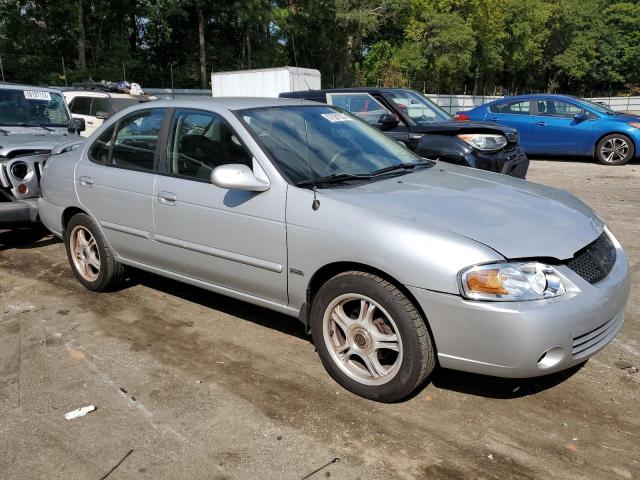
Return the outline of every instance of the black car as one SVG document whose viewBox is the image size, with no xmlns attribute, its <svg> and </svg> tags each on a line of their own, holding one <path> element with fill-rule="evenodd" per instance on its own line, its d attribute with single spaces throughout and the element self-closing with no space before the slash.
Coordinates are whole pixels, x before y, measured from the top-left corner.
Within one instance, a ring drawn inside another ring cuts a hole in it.
<svg viewBox="0 0 640 480">
<path fill-rule="evenodd" d="M 468 122 L 454 121 L 452 116 L 422 95 L 412 90 L 395 88 L 353 88 L 301 91 L 281 93 L 279 97 L 290 98 L 300 98 L 330 104 L 351 112 L 381 130 L 387 135 L 404 143 L 421 156 L 457 164 L 510 175 L 516 177 L 525 178 L 530 162 L 519 145 L 519 136 L 517 130 L 509 127 L 481 122 Z"/>
</svg>

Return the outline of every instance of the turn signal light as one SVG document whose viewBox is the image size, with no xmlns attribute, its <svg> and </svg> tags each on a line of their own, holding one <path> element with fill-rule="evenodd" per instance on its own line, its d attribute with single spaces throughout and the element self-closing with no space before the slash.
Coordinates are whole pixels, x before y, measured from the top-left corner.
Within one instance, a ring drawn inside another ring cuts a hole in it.
<svg viewBox="0 0 640 480">
<path fill-rule="evenodd" d="M 466 276 L 467 287 L 470 292 L 480 293 L 505 294 L 509 292 L 503 287 L 499 274 L 500 270 L 496 269 L 492 269 L 490 270 L 480 270 L 471 272 Z"/>
<path fill-rule="evenodd" d="M 454 120 L 459 121 L 469 121 L 470 119 L 470 117 L 466 114 L 459 112 L 455 114 L 454 119 Z"/>
<path fill-rule="evenodd" d="M 27 193 L 28 192 L 28 188 L 26 184 L 19 184 L 18 188 L 17 189 L 18 192 L 23 195 Z"/>
</svg>

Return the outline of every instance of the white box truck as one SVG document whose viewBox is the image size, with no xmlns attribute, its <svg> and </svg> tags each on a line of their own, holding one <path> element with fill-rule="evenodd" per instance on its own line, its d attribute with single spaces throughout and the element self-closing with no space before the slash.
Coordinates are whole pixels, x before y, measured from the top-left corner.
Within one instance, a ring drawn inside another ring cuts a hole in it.
<svg viewBox="0 0 640 480">
<path fill-rule="evenodd" d="M 300 90 L 321 89 L 321 75 L 319 71 L 314 69 L 292 67 L 288 67 L 221 72 L 211 73 L 212 97 L 277 97 L 280 93 Z"/>
</svg>

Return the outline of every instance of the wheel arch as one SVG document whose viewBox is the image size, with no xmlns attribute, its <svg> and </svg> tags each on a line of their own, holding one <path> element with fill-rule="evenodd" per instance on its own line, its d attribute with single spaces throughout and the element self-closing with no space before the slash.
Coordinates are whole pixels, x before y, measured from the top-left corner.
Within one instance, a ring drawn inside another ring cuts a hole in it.
<svg viewBox="0 0 640 480">
<path fill-rule="evenodd" d="M 631 158 L 635 158 L 638 154 L 638 147 L 632 136 L 628 133 L 623 131 L 619 131 L 610 131 L 603 134 L 598 137 L 593 145 L 593 150 L 592 155 L 595 159 L 597 156 L 597 147 L 601 140 L 606 137 L 610 135 L 616 134 L 624 136 L 630 140 L 634 148 L 634 156 Z"/>
<path fill-rule="evenodd" d="M 310 329 L 310 312 L 311 306 L 315 297 L 322 285 L 335 276 L 348 271 L 361 271 L 379 276 L 393 285 L 404 294 L 419 312 L 431 337 L 432 342 L 437 362 L 437 343 L 424 310 L 413 294 L 406 286 L 389 274 L 375 267 L 363 263 L 346 261 L 340 261 L 327 264 L 319 268 L 312 276 L 308 284 L 306 294 L 306 302 L 302 307 L 300 311 L 300 319 L 309 333 Z"/>
<path fill-rule="evenodd" d="M 63 211 L 62 216 L 61 222 L 63 234 L 66 229 L 68 224 L 72 217 L 79 213 L 84 214 L 88 213 L 78 207 L 72 206 L 73 207 L 68 207 Z"/>
</svg>

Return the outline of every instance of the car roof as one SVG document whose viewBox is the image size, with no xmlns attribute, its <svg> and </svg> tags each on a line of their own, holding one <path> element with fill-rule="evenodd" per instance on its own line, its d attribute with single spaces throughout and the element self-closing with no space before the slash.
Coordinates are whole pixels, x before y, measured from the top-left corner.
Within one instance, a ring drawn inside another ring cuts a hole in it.
<svg viewBox="0 0 640 480">
<path fill-rule="evenodd" d="M 66 90 L 63 92 L 65 96 L 80 96 L 82 95 L 91 97 L 108 98 L 112 98 L 139 99 L 144 100 L 157 98 L 152 96 L 146 95 L 132 95 L 128 93 L 114 92 L 109 92 L 97 90 L 83 89 L 79 89 L 75 90 Z"/>
<path fill-rule="evenodd" d="M 329 89 L 307 90 L 288 92 L 281 94 L 289 98 L 307 98 L 320 96 L 333 93 L 360 93 L 379 94 L 390 91 L 398 91 L 400 90 L 411 91 L 411 89 L 401 88 L 371 87 L 351 87 L 349 88 L 337 88 Z"/>
<path fill-rule="evenodd" d="M 307 101 L 298 99 L 292 99 L 261 97 L 204 97 L 195 96 L 186 98 L 153 101 L 152 105 L 145 103 L 130 108 L 136 109 L 161 108 L 188 108 L 201 109 L 209 107 L 212 108 L 220 108 L 230 110 L 236 110 L 285 106 L 312 106 L 316 107 L 321 106 L 316 102 Z"/>
<path fill-rule="evenodd" d="M 62 93 L 60 89 L 54 88 L 45 87 L 29 85 L 19 84 L 15 84 L 4 82 L 0 82 L 0 89 L 5 90 L 29 90 L 46 91 L 52 93 L 58 93 L 58 94 Z"/>
<path fill-rule="evenodd" d="M 511 96 L 506 96 L 500 99 L 494 101 L 517 100 L 533 100 L 548 99 L 571 100 L 575 101 L 581 99 L 568 95 L 547 93 L 541 93 L 537 94 L 530 94 Z"/>
</svg>

